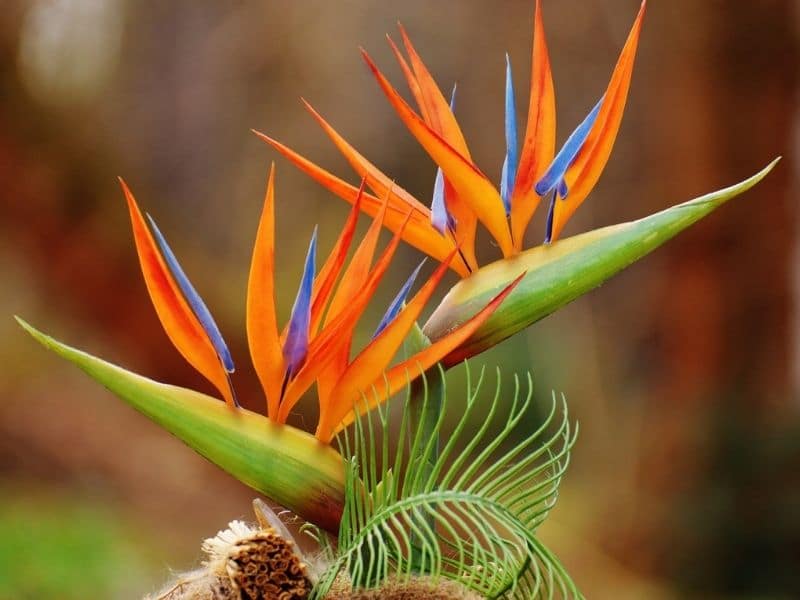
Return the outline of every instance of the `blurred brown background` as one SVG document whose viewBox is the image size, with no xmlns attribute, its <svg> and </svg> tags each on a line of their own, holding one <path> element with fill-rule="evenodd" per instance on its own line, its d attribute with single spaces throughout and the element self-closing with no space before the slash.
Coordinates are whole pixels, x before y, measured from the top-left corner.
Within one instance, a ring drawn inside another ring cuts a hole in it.
<svg viewBox="0 0 800 600">
<path fill-rule="evenodd" d="M 402 20 L 443 89 L 459 81 L 458 114 L 477 163 L 496 179 L 502 163 L 504 51 L 513 58 L 520 107 L 526 106 L 533 0 L 378 1 L 4 0 L 0 24 L 0 598 L 133 598 L 157 587 L 172 568 L 186 568 L 199 557 L 199 541 L 236 517 L 248 516 L 252 494 L 25 336 L 10 317 L 16 313 L 57 337 L 154 378 L 209 391 L 208 385 L 185 364 L 162 333 L 141 281 L 116 174 L 125 176 L 144 208 L 153 213 L 212 310 L 238 359 L 237 390 L 250 408 L 263 402 L 248 363 L 244 330 L 244 300 L 248 263 L 268 165 L 277 159 L 280 303 L 285 315 L 291 304 L 309 234 L 318 222 L 323 251 L 329 247 L 348 209 L 291 167 L 248 131 L 252 127 L 276 136 L 351 181 L 356 179 L 296 99 L 304 95 L 358 148 L 421 200 L 430 198 L 435 167 L 402 127 L 362 65 L 356 46 L 366 47 L 400 87 L 401 77 L 383 37 Z M 583 430 L 559 504 L 542 532 L 584 590 L 593 598 L 792 598 L 800 596 L 800 353 L 796 123 L 800 3 L 795 0 L 652 0 L 645 23 L 628 109 L 612 160 L 592 197 L 569 226 L 569 233 L 636 218 L 749 176 L 778 154 L 786 158 L 764 183 L 598 290 L 482 357 L 509 370 L 533 369 L 542 399 L 553 389 L 565 392 Z M 563 140 L 601 94 L 637 9 L 638 0 L 543 0 Z M 393 267 L 397 285 L 420 257 L 406 248 Z M 313 400 L 295 422 L 313 424 Z M 541 215 L 531 230 L 531 244 L 542 238 Z"/>
</svg>

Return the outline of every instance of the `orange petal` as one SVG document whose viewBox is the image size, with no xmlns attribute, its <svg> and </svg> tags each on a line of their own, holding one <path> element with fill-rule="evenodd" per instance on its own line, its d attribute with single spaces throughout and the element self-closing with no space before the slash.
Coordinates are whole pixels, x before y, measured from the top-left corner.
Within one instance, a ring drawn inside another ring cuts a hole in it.
<svg viewBox="0 0 800 600">
<path fill-rule="evenodd" d="M 360 207 L 365 181 L 362 182 L 358 195 L 352 206 L 348 219 L 339 236 L 335 245 L 328 258 L 320 270 L 316 280 L 314 288 L 310 331 L 312 339 L 316 335 L 329 302 L 333 288 L 340 274 L 352 241 L 355 231 L 360 211 Z"/>
<path fill-rule="evenodd" d="M 270 170 L 263 208 L 258 228 L 249 275 L 247 296 L 246 315 L 247 334 L 251 357 L 257 374 L 267 398 L 269 419 L 277 420 L 285 367 L 276 315 L 274 281 L 274 176 L 275 168 L 273 163 Z"/>
<path fill-rule="evenodd" d="M 403 27 L 399 24 L 399 30 L 418 84 L 425 109 L 422 114 L 427 114 L 426 123 L 437 133 L 454 149 L 467 160 L 471 162 L 471 157 L 463 134 L 451 109 L 450 104 L 441 91 L 439 87 L 416 51 Z"/>
<path fill-rule="evenodd" d="M 383 208 L 375 217 L 371 225 L 355 252 L 333 297 L 328 315 L 326 319 L 326 324 L 330 322 L 358 295 L 371 268 L 372 262 L 386 212 L 386 203 Z"/>
<path fill-rule="evenodd" d="M 554 88 L 541 11 L 540 0 L 536 4 L 532 58 L 531 88 L 525 137 L 511 201 L 511 220 L 512 236 L 515 250 L 520 251 L 523 246 L 524 236 L 528 225 L 541 199 L 534 190 L 534 186 L 554 158 L 556 137 L 556 110 Z"/>
<path fill-rule="evenodd" d="M 401 25 L 400 29 L 405 46 L 411 56 L 415 73 L 411 70 L 400 51 L 389 36 L 386 36 L 404 74 L 425 123 L 445 140 L 470 163 L 471 158 L 461 130 L 449 104 L 446 100 L 414 48 Z M 477 218 L 471 207 L 461 199 L 447 179 L 445 178 L 447 211 L 456 219 L 456 241 L 464 258 L 471 270 L 476 270 L 478 266 L 474 250 L 477 225 Z M 429 106 L 436 108 L 429 112 Z M 421 82 L 425 83 L 424 90 Z"/>
<path fill-rule="evenodd" d="M 363 285 L 370 272 L 373 258 L 381 230 L 386 211 L 386 203 L 374 220 L 355 252 L 332 299 L 326 320 L 326 325 L 330 323 L 363 292 Z M 320 372 L 318 379 L 318 393 L 321 399 L 325 398 L 333 387 L 346 367 L 350 356 L 351 348 L 352 329 L 341 334 L 347 340 L 338 346 L 328 367 Z M 355 320 L 351 324 L 355 327 Z"/>
<path fill-rule="evenodd" d="M 366 308 L 383 276 L 388 268 L 402 238 L 402 226 L 376 262 L 375 266 L 364 280 L 359 292 L 332 321 L 326 324 L 323 329 L 310 345 L 307 360 L 294 379 L 288 384 L 281 408 L 280 420 L 285 421 L 290 411 L 306 390 L 319 378 L 328 378 L 318 382 L 318 395 L 321 411 L 329 399 L 325 391 L 332 388 L 338 375 L 345 369 L 341 364 L 331 370 L 332 362 L 338 359 L 341 348 L 345 346 L 349 348 L 355 326 Z"/>
<path fill-rule="evenodd" d="M 440 167 L 460 198 L 465 202 L 494 237 L 506 257 L 512 253 L 511 237 L 502 200 L 498 192 L 485 175 L 429 127 L 405 102 L 377 68 L 365 51 L 362 50 L 362 55 L 391 104 L 411 133 Z"/>
<path fill-rule="evenodd" d="M 388 34 L 386 38 L 399 64 L 422 117 L 427 124 L 431 126 L 431 121 L 426 109 L 426 104 L 419 84 L 414 73 L 403 55 L 390 36 Z"/>
<path fill-rule="evenodd" d="M 342 415 L 352 409 L 352 399 L 379 377 L 387 367 L 447 270 L 447 263 L 442 263 L 403 310 L 388 324 L 384 330 L 367 345 L 341 375 L 338 382 L 330 395 L 332 402 L 325 406 L 325 410 L 320 410 L 319 429 L 324 430 L 340 420 Z"/>
<path fill-rule="evenodd" d="M 429 214 L 429 209 L 418 201 L 405 190 L 399 187 L 376 167 L 360 154 L 343 138 L 315 111 L 311 105 L 304 101 L 307 108 L 323 128 L 357 173 L 366 179 L 373 192 L 382 197 L 387 196 L 396 197 L 422 214 Z M 462 256 L 472 271 L 478 268 L 474 252 L 474 244 L 476 232 L 476 218 L 473 212 L 461 202 L 450 184 L 446 182 L 448 187 L 447 196 L 448 208 L 457 221 L 456 241 L 462 251 Z"/>
<path fill-rule="evenodd" d="M 380 197 L 391 196 L 393 206 L 402 206 L 402 202 L 424 215 L 429 211 L 428 207 L 421 203 L 405 190 L 401 188 L 356 150 L 307 102 L 303 100 L 307 109 L 331 139 L 358 175 L 366 180 L 372 191 Z"/>
<path fill-rule="evenodd" d="M 120 181 L 129 209 L 134 239 L 141 268 L 147 289 L 160 321 L 168 337 L 183 357 L 216 387 L 230 406 L 235 406 L 235 400 L 228 376 L 207 334 L 184 297 L 169 271 L 147 226 L 132 194 L 124 181 Z"/>
<path fill-rule="evenodd" d="M 566 173 L 565 178 L 569 191 L 566 200 L 556 202 L 553 225 L 553 242 L 557 239 L 567 221 L 589 194 L 597 182 L 608 160 L 621 123 L 630 85 L 638 42 L 646 5 L 644 1 L 621 54 L 604 97 L 603 104 L 595 123 L 581 151 Z"/>
<path fill-rule="evenodd" d="M 440 262 L 456 247 L 452 239 L 443 236 L 431 225 L 429 209 L 425 209 L 424 213 L 417 210 L 413 211 L 408 224 L 404 231 L 404 241 Z M 333 175 L 279 142 L 259 132 L 255 132 L 262 140 L 269 144 L 282 154 L 296 166 L 334 194 L 352 204 L 358 195 L 358 189 Z M 392 232 L 398 231 L 407 217 L 408 207 L 393 196 L 389 196 L 389 204 L 384 224 Z M 370 216 L 375 216 L 383 204 L 377 197 L 364 193 L 361 204 L 362 210 Z M 463 261 L 452 261 L 451 268 L 462 277 L 467 275 L 469 271 Z"/>
<path fill-rule="evenodd" d="M 459 250 L 459 254 L 469 267 L 472 273 L 479 268 L 475 252 L 475 242 L 477 231 L 477 217 L 471 209 L 461 198 L 446 176 L 444 180 L 445 190 L 445 203 L 448 211 L 456 220 L 455 235 Z"/>
<path fill-rule="evenodd" d="M 366 405 L 357 409 L 359 414 L 385 401 L 423 373 L 452 353 L 478 329 L 492 314 L 525 275 L 524 272 L 496 296 L 480 311 L 461 326 L 413 356 L 393 367 L 375 379 L 371 384 L 363 388 L 366 398 Z M 357 390 L 356 394 L 350 397 L 347 403 L 341 403 L 344 409 L 338 422 L 332 427 L 318 428 L 316 435 L 322 442 L 330 442 L 333 436 L 353 421 L 356 415 L 352 408 L 356 402 L 363 401 L 362 390 Z"/>
</svg>

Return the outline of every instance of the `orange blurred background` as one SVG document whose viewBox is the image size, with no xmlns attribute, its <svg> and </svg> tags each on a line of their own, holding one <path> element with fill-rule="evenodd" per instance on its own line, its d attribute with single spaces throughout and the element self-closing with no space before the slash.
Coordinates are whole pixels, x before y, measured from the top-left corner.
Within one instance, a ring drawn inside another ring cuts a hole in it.
<svg viewBox="0 0 800 600">
<path fill-rule="evenodd" d="M 354 183 L 358 181 L 297 100 L 303 95 L 361 151 L 418 198 L 429 201 L 436 168 L 401 125 L 360 61 L 357 46 L 364 46 L 399 86 L 402 78 L 383 36 L 402 21 L 443 89 L 459 84 L 457 112 L 476 162 L 496 181 L 503 161 L 504 51 L 512 55 L 519 108 L 526 106 L 533 0 L 431 2 L 261 1 L 4 0 L 0 25 L 0 382 L 0 598 L 137 598 L 199 558 L 199 542 L 233 518 L 248 517 L 252 493 L 30 340 L 10 318 L 16 313 L 58 338 L 153 378 L 209 392 L 210 388 L 178 355 L 162 332 L 141 280 L 116 175 L 124 176 L 144 208 L 153 214 L 221 326 L 240 368 L 235 383 L 246 406 L 260 410 L 263 401 L 248 361 L 244 327 L 244 300 L 248 264 L 269 162 L 277 161 L 279 308 L 288 316 L 311 230 L 319 223 L 321 250 L 329 249 L 348 209 L 294 169 L 248 131 L 253 127 L 276 137 Z M 625 119 L 609 167 L 565 234 L 640 217 L 745 178 L 781 154 L 785 159 L 764 183 L 594 292 L 474 361 L 513 371 L 533 370 L 540 398 L 564 391 L 582 430 L 557 508 L 541 531 L 589 598 L 792 598 L 800 595 L 800 361 L 797 174 L 798 1 L 737 2 L 673 0 L 650 2 Z M 601 95 L 638 7 L 638 0 L 543 0 L 563 140 Z M 404 248 L 381 294 L 386 304 L 420 256 Z M 310 427 L 315 418 L 312 398 L 293 422 Z M 530 230 L 531 245 L 543 237 L 542 214 Z M 480 255 L 494 258 L 497 250 L 485 239 Z M 370 316 L 376 323 L 385 305 L 377 304 Z"/>
</svg>

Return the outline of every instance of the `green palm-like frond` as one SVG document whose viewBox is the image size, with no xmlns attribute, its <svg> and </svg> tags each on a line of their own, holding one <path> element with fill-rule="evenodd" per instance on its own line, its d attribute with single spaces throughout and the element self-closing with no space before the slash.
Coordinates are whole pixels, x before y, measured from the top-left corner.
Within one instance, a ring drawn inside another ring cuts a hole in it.
<svg viewBox="0 0 800 600">
<path fill-rule="evenodd" d="M 498 370 L 495 394 L 488 409 L 477 401 L 485 372 L 473 383 L 467 370 L 467 400 L 448 407 L 446 399 L 433 432 L 410 426 L 410 398 L 406 399 L 398 425 L 385 407 L 357 420 L 352 434 L 339 439 L 346 457 L 346 502 L 339 535 L 337 557 L 315 588 L 315 598 L 323 598 L 337 578 L 346 577 L 355 588 L 375 588 L 385 580 L 402 581 L 418 576 L 450 579 L 488 598 L 573 598 L 581 595 L 559 562 L 536 538 L 536 531 L 556 501 L 559 484 L 566 470 L 578 429 L 570 426 L 565 400 L 553 396 L 549 414 L 533 433 L 525 430 L 533 404 L 531 375 L 527 375 L 525 393 L 517 376 L 511 392 L 504 394 Z M 459 410 L 458 420 L 441 448 L 436 448 L 448 410 Z M 476 430 L 469 424 L 477 418 L 481 423 Z M 396 445 L 388 441 L 392 435 L 400 436 Z"/>
</svg>

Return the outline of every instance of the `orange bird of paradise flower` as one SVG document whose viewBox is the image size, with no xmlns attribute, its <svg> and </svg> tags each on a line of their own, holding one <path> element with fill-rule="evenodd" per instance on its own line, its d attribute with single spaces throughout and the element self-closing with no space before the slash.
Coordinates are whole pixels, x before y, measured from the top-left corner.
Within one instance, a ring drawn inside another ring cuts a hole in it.
<svg viewBox="0 0 800 600">
<path fill-rule="evenodd" d="M 315 436 L 326 444 L 359 413 L 387 399 L 461 345 L 494 311 L 517 283 L 512 283 L 463 325 L 414 355 L 392 366 L 391 362 L 457 253 L 453 248 L 413 297 L 407 299 L 420 267 L 406 281 L 384 315 L 370 342 L 351 359 L 352 339 L 357 324 L 378 287 L 413 216 L 413 210 L 404 207 L 394 237 L 375 260 L 381 227 L 398 215 L 388 200 L 378 206 L 371 225 L 345 267 L 362 204 L 369 201 L 362 188 L 355 193 L 351 213 L 333 248 L 317 273 L 316 268 L 316 230 L 312 236 L 298 292 L 288 324 L 281 330 L 278 325 L 275 301 L 274 263 L 275 259 L 274 164 L 270 172 L 249 275 L 246 315 L 250 354 L 266 396 L 268 418 L 283 424 L 302 395 L 315 384 L 321 412 Z M 160 320 L 170 340 L 189 363 L 217 388 L 231 408 L 239 407 L 231 380 L 234 362 L 213 317 L 187 277 L 152 217 L 143 215 L 127 185 L 121 181 L 129 209 L 135 243 L 146 286 Z"/>
<path fill-rule="evenodd" d="M 499 186 L 495 186 L 472 160 L 464 135 L 454 115 L 455 88 L 449 103 L 420 57 L 401 25 L 400 32 L 407 59 L 388 35 L 388 40 L 400 66 L 419 112 L 404 100 L 363 49 L 362 56 L 392 107 L 411 133 L 438 166 L 430 208 L 399 187 L 352 146 L 305 100 L 304 104 L 349 163 L 375 195 L 362 194 L 361 210 L 373 216 L 381 209 L 380 196 L 389 199 L 385 226 L 416 248 L 438 260 L 445 260 L 454 250 L 457 254 L 449 266 L 463 277 L 479 268 L 475 253 L 476 226 L 479 221 L 493 237 L 505 258 L 523 250 L 523 240 L 531 219 L 543 198 L 549 203 L 544 242 L 548 244 L 557 240 L 568 220 L 591 192 L 607 163 L 620 126 L 630 84 L 646 2 L 641 7 L 604 94 L 556 154 L 556 118 L 555 95 L 539 0 L 535 11 L 530 94 L 526 129 L 521 145 L 518 139 L 515 95 L 508 55 L 506 61 L 505 125 L 506 153 Z M 359 190 L 269 136 L 254 132 L 302 170 L 337 196 L 353 204 L 359 195 Z M 413 211 L 406 223 L 409 208 Z"/>
</svg>

